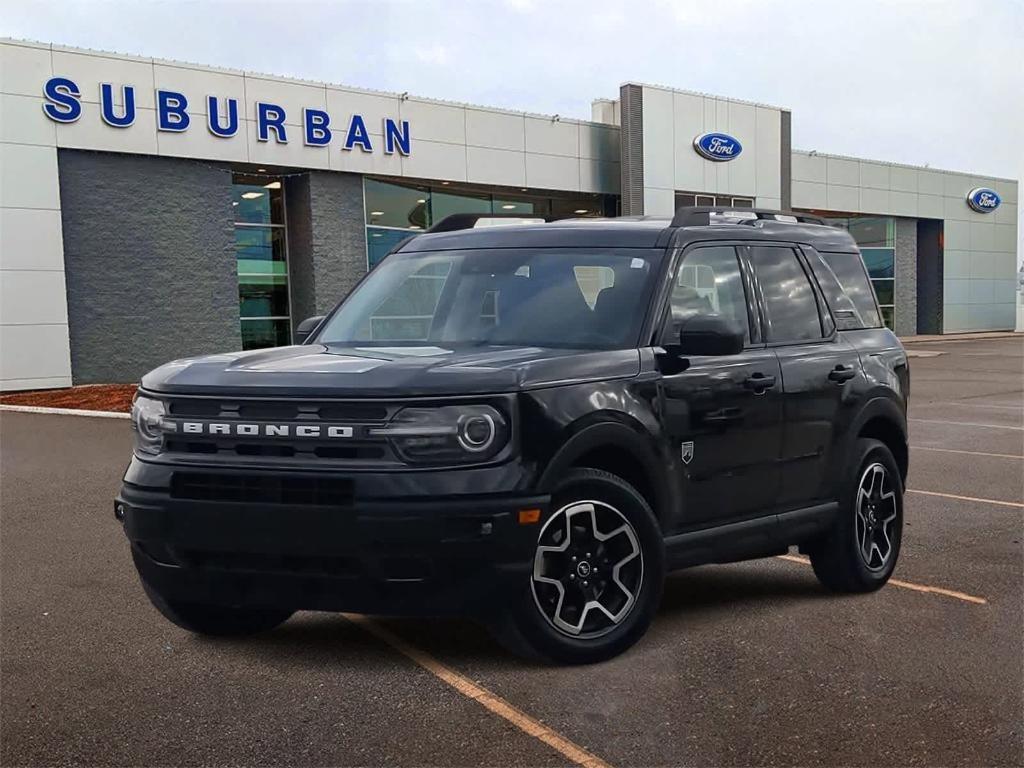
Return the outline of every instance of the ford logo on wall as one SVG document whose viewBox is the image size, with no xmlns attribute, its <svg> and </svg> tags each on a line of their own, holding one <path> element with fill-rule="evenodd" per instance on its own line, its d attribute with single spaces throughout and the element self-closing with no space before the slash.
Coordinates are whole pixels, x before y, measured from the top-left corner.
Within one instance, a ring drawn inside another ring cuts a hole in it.
<svg viewBox="0 0 1024 768">
<path fill-rule="evenodd" d="M 700 135 L 695 138 L 693 144 L 694 148 L 699 154 L 708 159 L 717 162 L 733 160 L 741 154 L 743 145 L 735 138 L 723 133 L 712 132 Z"/>
<path fill-rule="evenodd" d="M 980 187 L 972 190 L 968 193 L 967 202 L 970 208 L 981 213 L 989 213 L 997 209 L 1001 203 L 1001 197 L 993 190 L 989 188 Z"/>
</svg>

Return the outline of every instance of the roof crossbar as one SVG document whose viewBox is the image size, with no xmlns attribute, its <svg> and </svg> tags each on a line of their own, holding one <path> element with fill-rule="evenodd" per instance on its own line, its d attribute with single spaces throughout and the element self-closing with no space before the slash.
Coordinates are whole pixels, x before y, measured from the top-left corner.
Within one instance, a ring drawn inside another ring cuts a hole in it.
<svg viewBox="0 0 1024 768">
<path fill-rule="evenodd" d="M 722 206 L 687 206 L 678 208 L 670 225 L 674 227 L 699 226 L 710 225 L 714 220 L 723 221 L 734 219 L 736 223 L 752 223 L 759 220 L 767 220 L 787 223 L 792 222 L 814 224 L 827 226 L 827 222 L 820 217 L 800 212 L 755 208 L 749 208 Z"/>
</svg>

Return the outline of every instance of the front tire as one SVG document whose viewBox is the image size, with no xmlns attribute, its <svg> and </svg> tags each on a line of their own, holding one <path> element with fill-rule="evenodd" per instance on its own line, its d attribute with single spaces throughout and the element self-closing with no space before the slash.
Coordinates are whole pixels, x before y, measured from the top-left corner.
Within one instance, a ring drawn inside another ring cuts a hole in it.
<svg viewBox="0 0 1024 768">
<path fill-rule="evenodd" d="M 255 634 L 273 629 L 286 621 L 294 612 L 290 610 L 233 606 L 221 606 L 168 600 L 146 581 L 141 579 L 145 593 L 156 609 L 167 619 L 179 627 L 200 635 L 223 637 L 237 637 Z"/>
<path fill-rule="evenodd" d="M 823 585 L 836 592 L 861 593 L 877 590 L 888 581 L 895 567 L 901 546 L 903 522 L 903 483 L 898 467 L 889 448 L 879 440 L 861 438 L 857 441 L 852 466 L 857 469 L 844 486 L 839 512 L 831 531 L 807 550 L 815 573 Z"/>
<path fill-rule="evenodd" d="M 539 532 L 530 580 L 515 598 L 511 611 L 499 618 L 495 627 L 500 642 L 521 655 L 569 664 L 595 663 L 616 656 L 635 644 L 645 633 L 660 602 L 665 575 L 663 538 L 656 518 L 643 496 L 632 486 L 613 474 L 593 469 L 571 470 L 553 496 L 552 512 Z"/>
</svg>

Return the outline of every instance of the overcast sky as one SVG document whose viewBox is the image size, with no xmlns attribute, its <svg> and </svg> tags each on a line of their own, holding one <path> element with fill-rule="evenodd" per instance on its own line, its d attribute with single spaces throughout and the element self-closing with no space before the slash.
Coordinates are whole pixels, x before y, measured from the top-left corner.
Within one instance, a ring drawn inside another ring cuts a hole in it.
<svg viewBox="0 0 1024 768">
<path fill-rule="evenodd" d="M 588 118 L 593 97 L 616 97 L 623 80 L 648 82 L 782 106 L 793 110 L 793 147 L 1020 179 L 1024 172 L 1024 0 L 721 0 L 619 0 L 613 3 L 548 0 L 446 0 L 319 2 L 211 2 L 97 2 L 0 0 L 0 35 L 195 62 L 514 109 Z"/>
</svg>

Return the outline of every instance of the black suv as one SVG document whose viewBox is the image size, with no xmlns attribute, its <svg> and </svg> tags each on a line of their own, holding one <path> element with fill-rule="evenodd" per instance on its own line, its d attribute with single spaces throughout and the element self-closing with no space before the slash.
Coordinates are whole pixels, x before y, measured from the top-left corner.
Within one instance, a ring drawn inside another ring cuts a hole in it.
<svg viewBox="0 0 1024 768">
<path fill-rule="evenodd" d="M 395 614 L 456 613 L 484 619 L 503 642 L 520 652 L 568 663 L 595 662 L 623 651 L 642 637 L 658 606 L 666 572 L 688 566 L 773 556 L 799 546 L 824 586 L 841 593 L 874 591 L 888 581 L 900 549 L 908 455 L 906 412 L 909 376 L 905 351 L 882 321 L 863 261 L 850 234 L 807 215 L 746 209 L 684 208 L 673 219 L 629 218 L 510 224 L 478 217 L 454 217 L 401 244 L 328 315 L 299 326 L 309 336 L 296 346 L 178 360 L 145 375 L 134 405 L 135 451 L 115 505 L 145 590 L 159 611 L 174 623 L 201 634 L 240 634 L 271 629 L 299 609 Z"/>
</svg>

